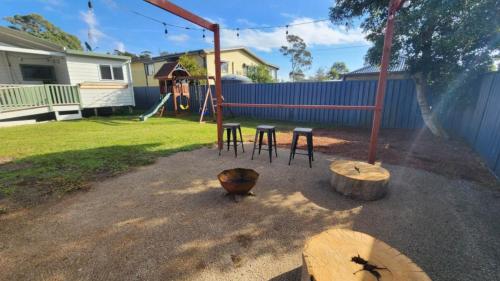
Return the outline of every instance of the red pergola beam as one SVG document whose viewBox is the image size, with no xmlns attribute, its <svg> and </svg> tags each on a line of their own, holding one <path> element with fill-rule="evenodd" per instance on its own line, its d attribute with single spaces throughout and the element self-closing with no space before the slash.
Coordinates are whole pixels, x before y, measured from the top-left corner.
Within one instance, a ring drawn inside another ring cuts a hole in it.
<svg viewBox="0 0 500 281">
<path fill-rule="evenodd" d="M 280 104 L 259 104 L 237 103 L 228 103 L 226 102 L 221 105 L 224 107 L 230 107 L 253 108 L 272 108 L 305 109 L 313 109 L 336 110 L 374 110 L 376 106 L 372 106 L 340 105 L 302 105 Z"/>
<path fill-rule="evenodd" d="M 144 1 L 156 6 L 169 12 L 182 18 L 206 29 L 214 32 L 214 26 L 215 24 L 208 21 L 174 4 L 169 1 L 163 0 L 144 0 Z"/>
</svg>

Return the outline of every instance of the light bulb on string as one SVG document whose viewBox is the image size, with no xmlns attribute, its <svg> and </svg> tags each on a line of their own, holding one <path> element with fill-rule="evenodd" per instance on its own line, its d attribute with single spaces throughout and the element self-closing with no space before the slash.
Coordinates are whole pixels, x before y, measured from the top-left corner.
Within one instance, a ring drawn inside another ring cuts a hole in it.
<svg viewBox="0 0 500 281">
<path fill-rule="evenodd" d="M 286 33 L 287 37 L 289 33 L 288 29 L 289 25 L 286 25 Z"/>
<path fill-rule="evenodd" d="M 202 32 L 204 32 L 202 34 L 202 38 L 206 38 L 205 31 L 205 30 L 204 28 Z"/>
<path fill-rule="evenodd" d="M 240 34 L 239 33 L 239 28 L 235 29 L 237 30 L 237 34 L 236 34 L 239 39 Z"/>
<path fill-rule="evenodd" d="M 93 6 L 91 0 L 89 0 L 87 4 L 88 4 L 88 8 L 91 9 L 93 9 Z"/>
<path fill-rule="evenodd" d="M 168 33 L 168 31 L 166 23 L 163 23 L 164 27 L 164 34 L 167 35 Z"/>
</svg>

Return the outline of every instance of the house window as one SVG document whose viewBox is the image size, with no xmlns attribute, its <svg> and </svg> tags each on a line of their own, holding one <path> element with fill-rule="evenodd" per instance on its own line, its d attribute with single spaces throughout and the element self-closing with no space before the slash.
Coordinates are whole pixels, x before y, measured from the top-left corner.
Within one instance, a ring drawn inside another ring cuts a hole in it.
<svg viewBox="0 0 500 281">
<path fill-rule="evenodd" d="M 124 80 L 124 76 L 122 66 L 101 65 L 100 65 L 99 67 L 100 71 L 100 76 L 101 80 Z"/>
<path fill-rule="evenodd" d="M 22 76 L 24 81 L 42 81 L 48 83 L 52 83 L 56 81 L 55 73 L 54 68 L 53 66 L 41 65 L 30 65 L 20 64 Z"/>
<path fill-rule="evenodd" d="M 227 61 L 223 61 L 222 63 L 221 61 L 221 72 L 224 73 L 228 73 L 228 69 L 229 63 Z"/>
<path fill-rule="evenodd" d="M 123 68 L 120 66 L 116 67 L 113 67 L 113 79 L 116 80 L 124 80 Z"/>
<path fill-rule="evenodd" d="M 145 64 L 145 69 L 148 77 L 149 76 L 153 76 L 155 72 L 154 64 L 152 63 L 148 64 Z"/>
</svg>

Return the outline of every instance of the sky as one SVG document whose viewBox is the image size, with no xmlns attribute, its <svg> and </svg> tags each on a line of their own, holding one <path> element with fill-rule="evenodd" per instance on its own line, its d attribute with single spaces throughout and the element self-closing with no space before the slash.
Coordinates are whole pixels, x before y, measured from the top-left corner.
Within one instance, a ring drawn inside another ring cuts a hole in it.
<svg viewBox="0 0 500 281">
<path fill-rule="evenodd" d="M 93 12 L 89 11 L 86 0 L 0 0 L 0 25 L 9 25 L 3 18 L 17 14 L 39 13 L 51 22 L 65 31 L 75 35 L 83 42 L 88 41 L 96 52 L 111 52 L 115 49 L 137 53 L 147 50 L 156 55 L 162 50 L 171 53 L 204 48 L 213 48 L 213 35 L 208 30 L 204 39 L 202 30 L 176 28 L 167 26 L 168 35 L 162 23 L 197 28 L 188 22 L 141 0 L 92 0 Z M 286 43 L 286 28 L 244 29 L 248 28 L 260 28 L 268 26 L 282 26 L 328 18 L 328 12 L 334 0 L 290 0 L 286 1 L 272 0 L 204 0 L 173 0 L 172 2 L 226 28 L 221 31 L 221 42 L 222 48 L 241 46 L 248 48 L 266 61 L 279 67 L 278 77 L 286 81 L 291 68 L 289 58 L 285 57 L 279 52 L 279 48 Z M 348 30 L 341 26 L 335 26 L 327 21 L 288 27 L 288 32 L 303 38 L 312 54 L 313 62 L 310 70 L 306 71 L 306 75 L 312 75 L 320 68 L 329 69 L 334 62 L 340 61 L 345 62 L 351 71 L 364 65 L 363 59 L 369 45 L 360 29 L 356 27 Z M 240 28 L 238 37 L 236 31 L 229 28 Z"/>
</svg>

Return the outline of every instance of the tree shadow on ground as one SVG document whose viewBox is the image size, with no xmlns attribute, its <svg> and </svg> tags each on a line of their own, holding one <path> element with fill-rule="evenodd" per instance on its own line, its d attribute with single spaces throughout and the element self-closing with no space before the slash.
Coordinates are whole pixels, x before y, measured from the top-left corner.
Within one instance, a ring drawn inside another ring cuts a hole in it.
<svg viewBox="0 0 500 281">
<path fill-rule="evenodd" d="M 198 148 L 202 145 L 192 145 L 180 147 L 174 149 L 160 150 L 156 149 L 161 143 L 151 143 L 142 145 L 112 146 L 68 151 L 31 156 L 5 163 L 0 165 L 0 199 L 8 199 L 21 206 L 32 206 L 54 198 L 59 198 L 67 193 L 78 190 L 87 190 L 92 184 L 124 173 L 135 167 L 152 164 L 160 156 L 166 156 L 179 151 L 184 151 Z"/>
</svg>

